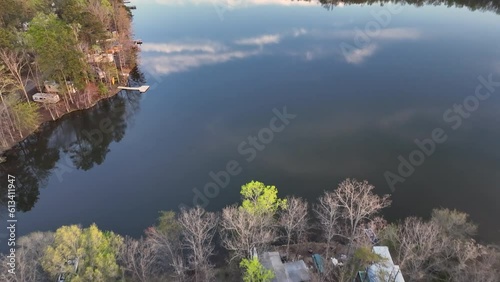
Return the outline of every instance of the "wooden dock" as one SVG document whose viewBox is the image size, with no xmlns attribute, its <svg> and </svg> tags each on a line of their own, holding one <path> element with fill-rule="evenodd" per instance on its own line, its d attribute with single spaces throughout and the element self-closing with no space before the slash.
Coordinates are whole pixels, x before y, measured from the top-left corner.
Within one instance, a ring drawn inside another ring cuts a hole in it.
<svg viewBox="0 0 500 282">
<path fill-rule="evenodd" d="M 142 93 L 146 92 L 151 87 L 147 85 L 143 85 L 145 86 L 135 87 L 127 87 L 121 86 L 117 87 L 118 89 L 125 90 L 138 91 Z"/>
</svg>

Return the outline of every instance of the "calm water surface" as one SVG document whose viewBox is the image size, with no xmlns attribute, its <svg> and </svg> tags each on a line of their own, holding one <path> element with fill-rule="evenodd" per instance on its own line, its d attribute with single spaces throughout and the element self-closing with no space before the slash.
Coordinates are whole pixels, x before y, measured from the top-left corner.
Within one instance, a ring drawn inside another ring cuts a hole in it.
<svg viewBox="0 0 500 282">
<path fill-rule="evenodd" d="M 478 76 L 500 81 L 500 21 L 495 2 L 467 2 L 465 7 L 434 5 L 339 3 L 335 6 L 285 0 L 191 1 L 150 0 L 135 3 L 134 26 L 136 37 L 143 39 L 140 67 L 133 76 L 134 83 L 154 86 L 147 94 L 123 93 L 88 110 L 72 114 L 52 123 L 8 153 L 9 161 L 1 167 L 2 180 L 7 172 L 17 176 L 20 193 L 18 219 L 19 235 L 38 230 L 54 230 L 62 225 L 97 223 L 100 228 L 113 230 L 121 234 L 137 236 L 148 226 L 153 224 L 160 210 L 178 209 L 179 205 L 207 204 L 208 209 L 216 210 L 239 200 L 239 186 L 253 179 L 276 185 L 282 196 L 295 194 L 312 200 L 347 177 L 366 179 L 375 185 L 378 193 L 392 193 L 393 206 L 385 211 L 387 219 L 394 220 L 411 215 L 428 216 L 433 207 L 447 207 L 466 211 L 480 226 L 480 238 L 489 241 L 500 241 L 500 149 L 500 86 L 487 98 L 475 105 L 472 96 L 480 83 Z M 392 191 L 383 175 L 388 171 L 398 174 L 399 155 L 407 160 L 417 146 L 414 140 L 430 138 L 435 128 L 441 128 L 447 139 Z M 259 150 L 250 149 L 248 138 L 267 128 L 275 115 L 272 109 L 285 109 L 296 117 Z M 211 181 L 210 173 L 225 170 L 229 161 L 237 162 L 240 171 L 216 197 L 212 186 L 206 195 L 203 187 Z M 461 116 L 453 111 L 453 106 L 463 104 L 465 99 L 473 110 Z M 480 93 L 487 93 L 488 87 L 482 86 Z"/>
</svg>

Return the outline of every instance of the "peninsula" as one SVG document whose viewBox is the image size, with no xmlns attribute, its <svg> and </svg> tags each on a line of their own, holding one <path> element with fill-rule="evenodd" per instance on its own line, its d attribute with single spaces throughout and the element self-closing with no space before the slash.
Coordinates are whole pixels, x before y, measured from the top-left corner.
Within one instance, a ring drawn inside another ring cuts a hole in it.
<svg viewBox="0 0 500 282">
<path fill-rule="evenodd" d="M 117 94 L 117 85 L 126 85 L 130 71 L 136 64 L 136 55 L 139 43 L 132 38 L 131 27 L 132 15 L 129 7 L 121 0 L 93 0 L 87 1 L 73 0 L 65 1 L 31 0 L 25 1 L 5 0 L 0 11 L 0 154 L 25 138 L 46 121 L 54 120 L 69 112 L 89 108 L 102 99 Z"/>
</svg>

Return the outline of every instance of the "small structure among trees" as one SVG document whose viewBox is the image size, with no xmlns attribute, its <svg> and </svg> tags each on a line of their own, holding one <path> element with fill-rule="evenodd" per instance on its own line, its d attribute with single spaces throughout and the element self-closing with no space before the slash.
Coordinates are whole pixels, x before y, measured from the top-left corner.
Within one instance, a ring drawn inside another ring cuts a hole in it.
<svg viewBox="0 0 500 282">
<path fill-rule="evenodd" d="M 270 270 L 274 273 L 274 277 L 273 282 L 304 282 L 312 280 L 309 274 L 309 270 L 303 260 L 299 260 L 291 262 L 287 262 L 283 263 L 280 256 L 279 252 L 264 252 L 261 257 L 261 263 L 266 269 Z"/>
<path fill-rule="evenodd" d="M 372 262 L 366 269 L 366 271 L 359 271 L 356 278 L 356 282 L 383 282 L 387 281 L 396 282 L 405 282 L 401 271 L 398 265 L 394 265 L 393 261 L 388 247 L 384 246 L 374 246 L 371 251 L 378 257 L 376 262 Z"/>
</svg>

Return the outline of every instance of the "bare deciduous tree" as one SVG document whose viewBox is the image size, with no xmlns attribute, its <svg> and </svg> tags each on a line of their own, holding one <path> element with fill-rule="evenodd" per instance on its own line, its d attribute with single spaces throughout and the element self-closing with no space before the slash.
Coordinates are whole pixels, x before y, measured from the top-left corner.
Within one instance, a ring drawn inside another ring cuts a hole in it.
<svg viewBox="0 0 500 282">
<path fill-rule="evenodd" d="M 210 258 L 213 254 L 214 248 L 213 238 L 218 224 L 218 216 L 214 213 L 205 211 L 202 207 L 196 207 L 188 210 L 183 209 L 180 214 L 178 220 L 182 228 L 182 237 L 183 247 L 189 251 L 188 262 L 190 267 L 195 273 L 195 281 L 209 281 L 213 279 L 213 273 L 212 266 L 210 263 Z"/>
<path fill-rule="evenodd" d="M 23 73 L 28 73 L 29 69 L 29 64 L 28 55 L 26 51 L 22 50 L 15 50 L 4 48 L 0 49 L 0 58 L 10 72 L 12 76 L 15 80 L 18 88 L 22 91 L 25 97 L 27 102 L 30 103 L 30 99 L 29 98 L 26 90 L 28 83 L 28 78 L 23 78 Z"/>
<path fill-rule="evenodd" d="M 10 136 L 12 141 L 14 141 L 13 132 L 16 127 L 14 123 L 14 118 L 10 112 L 11 110 L 4 96 L 7 93 L 9 93 L 16 89 L 16 84 L 14 78 L 7 71 L 4 66 L 0 65 L 0 101 L 3 106 L 1 112 L 2 116 L 0 116 L 4 121 L 4 115 L 7 119 L 9 124 L 10 125 L 6 127 L 2 126 L 0 130 L 7 130 Z"/>
<path fill-rule="evenodd" d="M 155 248 L 155 244 L 149 240 L 141 238 L 137 240 L 127 237 L 121 247 L 119 257 L 122 265 L 127 273 L 133 277 L 134 281 L 138 281 L 145 282 L 153 280 L 159 273 L 158 260 L 158 251 L 160 250 Z"/>
<path fill-rule="evenodd" d="M 185 265 L 179 236 L 181 235 L 176 232 L 163 232 L 157 228 L 153 227 L 147 230 L 146 233 L 149 241 L 153 244 L 153 248 L 158 251 L 158 259 L 160 264 L 160 268 L 166 272 L 171 272 L 171 269 L 174 273 L 172 276 L 176 278 L 177 281 L 184 281 L 185 277 Z"/>
<path fill-rule="evenodd" d="M 497 248 L 491 247 L 478 246 L 477 250 L 478 250 L 481 256 L 476 259 L 470 260 L 468 264 L 465 267 L 451 273 L 451 281 L 458 282 L 468 282 L 473 281 L 490 282 L 494 282 L 498 281 L 500 274 L 500 252 Z"/>
<path fill-rule="evenodd" d="M 397 240 L 396 247 L 396 260 L 404 271 L 405 275 L 415 281 L 419 281 L 427 276 L 428 270 L 436 267 L 441 263 L 438 258 L 442 253 L 446 244 L 442 239 L 439 226 L 433 222 L 425 222 L 418 218 L 410 217 L 405 220 L 403 224 L 399 226 L 394 239 Z"/>
<path fill-rule="evenodd" d="M 362 234 L 358 229 L 361 225 L 369 221 L 382 209 L 389 206 L 391 202 L 388 195 L 381 197 L 373 193 L 374 186 L 365 181 L 358 181 L 354 179 L 347 179 L 340 183 L 338 187 L 334 192 L 338 207 L 340 211 L 343 222 L 343 232 L 345 237 L 349 239 L 349 245 L 351 246 L 358 235 Z"/>
<path fill-rule="evenodd" d="M 4 255 L 1 260 L 1 266 L 0 281 L 25 282 L 30 282 L 47 281 L 49 278 L 47 274 L 43 270 L 41 264 L 41 259 L 47 246 L 48 246 L 53 242 L 54 234 L 51 232 L 35 232 L 19 238 L 16 253 L 15 275 L 13 275 L 8 272 L 7 263 L 10 260 Z"/>
<path fill-rule="evenodd" d="M 265 246 L 276 240 L 277 235 L 272 217 L 266 214 L 256 215 L 236 206 L 230 206 L 223 209 L 221 222 L 220 232 L 222 240 L 222 245 L 228 250 L 233 252 L 232 256 L 230 260 L 245 258 L 243 257 L 251 258 L 250 252 L 255 248 L 258 252 L 263 251 Z"/>
<path fill-rule="evenodd" d="M 339 229 L 338 225 L 341 217 L 338 201 L 334 193 L 325 191 L 325 193 L 318 199 L 318 203 L 314 205 L 314 212 L 316 216 L 319 221 L 320 228 L 327 245 L 326 256 L 328 259 L 331 245 L 335 237 L 339 235 Z"/>
<path fill-rule="evenodd" d="M 301 198 L 293 197 L 289 197 L 286 202 L 287 202 L 286 208 L 282 209 L 279 214 L 279 225 L 283 228 L 287 242 L 287 247 L 286 251 L 288 257 L 289 254 L 289 246 L 291 242 L 298 243 L 302 236 L 307 230 L 308 216 L 308 203 Z"/>
</svg>

